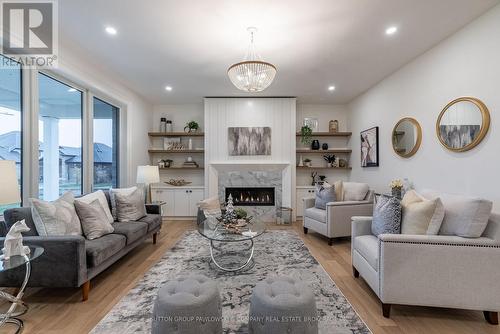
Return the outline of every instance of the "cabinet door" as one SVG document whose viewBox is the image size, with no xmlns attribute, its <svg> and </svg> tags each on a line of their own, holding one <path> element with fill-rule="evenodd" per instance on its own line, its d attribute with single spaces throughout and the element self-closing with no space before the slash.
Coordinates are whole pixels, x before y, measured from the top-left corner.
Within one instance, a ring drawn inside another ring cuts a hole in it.
<svg viewBox="0 0 500 334">
<path fill-rule="evenodd" d="M 167 189 L 163 190 L 163 195 L 162 197 L 164 202 L 166 202 L 166 203 L 163 207 L 163 215 L 166 216 L 174 216 L 175 214 L 174 210 L 175 206 L 175 195 L 174 197 L 175 190 L 170 189 Z"/>
<path fill-rule="evenodd" d="M 204 190 L 202 189 L 191 189 L 189 194 L 190 196 L 189 205 L 190 203 L 190 216 L 197 216 L 198 207 L 196 204 L 204 199 Z"/>
<path fill-rule="evenodd" d="M 188 216 L 190 215 L 189 204 L 189 190 L 187 189 L 178 189 L 174 190 L 175 203 L 174 212 L 174 216 Z"/>
<path fill-rule="evenodd" d="M 314 190 L 312 189 L 297 189 L 296 194 L 296 215 L 299 217 L 303 216 L 304 207 L 303 198 L 314 197 Z"/>
</svg>

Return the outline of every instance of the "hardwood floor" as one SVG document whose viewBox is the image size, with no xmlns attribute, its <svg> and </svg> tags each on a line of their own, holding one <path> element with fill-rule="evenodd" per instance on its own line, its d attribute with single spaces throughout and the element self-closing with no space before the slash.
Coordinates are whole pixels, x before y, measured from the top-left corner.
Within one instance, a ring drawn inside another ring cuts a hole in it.
<svg viewBox="0 0 500 334">
<path fill-rule="evenodd" d="M 30 306 L 28 313 L 22 317 L 25 323 L 25 333 L 88 333 L 107 313 L 137 282 L 150 267 L 159 260 L 166 251 L 173 246 L 185 231 L 195 228 L 195 224 L 187 221 L 169 221 L 164 224 L 156 246 L 149 240 L 96 278 L 92 280 L 88 302 L 81 302 L 81 289 L 28 289 L 24 299 Z M 350 241 L 346 239 L 334 241 L 333 246 L 328 246 L 327 239 L 311 231 L 305 236 L 300 223 L 296 223 L 291 227 L 269 226 L 273 229 L 294 229 L 302 238 L 312 254 L 323 266 L 373 333 L 423 333 L 427 334 L 448 333 L 458 334 L 475 333 L 493 333 L 500 334 L 500 326 L 493 326 L 486 323 L 481 312 L 421 307 L 393 306 L 390 320 L 382 316 L 380 302 L 362 278 L 355 279 L 352 273 L 350 259 Z M 12 333 L 12 327 L 1 328 L 0 333 Z"/>
</svg>

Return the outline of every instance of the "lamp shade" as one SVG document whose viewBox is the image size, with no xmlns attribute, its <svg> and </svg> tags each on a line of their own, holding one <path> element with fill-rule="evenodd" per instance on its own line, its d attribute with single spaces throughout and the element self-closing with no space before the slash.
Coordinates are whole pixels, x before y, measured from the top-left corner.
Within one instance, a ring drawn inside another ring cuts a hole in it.
<svg viewBox="0 0 500 334">
<path fill-rule="evenodd" d="M 21 201 L 19 186 L 16 171 L 16 166 L 14 161 L 0 160 L 0 205 L 7 205 L 11 204 L 20 203 Z"/>
<path fill-rule="evenodd" d="M 149 184 L 156 183 L 160 182 L 159 170 L 158 166 L 152 166 L 149 165 L 145 166 L 138 166 L 137 173 L 137 178 L 136 182 L 140 184 Z"/>
</svg>

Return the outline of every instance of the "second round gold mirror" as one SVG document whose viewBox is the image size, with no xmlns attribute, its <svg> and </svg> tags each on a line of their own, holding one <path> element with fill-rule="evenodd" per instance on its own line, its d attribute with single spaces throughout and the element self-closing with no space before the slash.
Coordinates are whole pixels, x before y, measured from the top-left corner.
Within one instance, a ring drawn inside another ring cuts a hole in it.
<svg viewBox="0 0 500 334">
<path fill-rule="evenodd" d="M 392 143 L 395 153 L 404 158 L 408 158 L 414 155 L 418 150 L 420 146 L 422 138 L 422 132 L 420 124 L 413 118 L 407 117 L 400 120 L 394 127 L 392 134 Z"/>
</svg>

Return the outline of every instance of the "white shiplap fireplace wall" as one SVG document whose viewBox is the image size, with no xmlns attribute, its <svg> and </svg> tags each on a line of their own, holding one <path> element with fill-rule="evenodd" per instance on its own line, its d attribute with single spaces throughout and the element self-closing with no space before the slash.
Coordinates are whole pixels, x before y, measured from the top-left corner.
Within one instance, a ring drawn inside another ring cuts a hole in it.
<svg viewBox="0 0 500 334">
<path fill-rule="evenodd" d="M 205 175 L 206 197 L 218 196 L 218 171 L 246 171 L 250 170 L 261 171 L 278 169 L 282 171 L 282 206 L 293 207 L 292 199 L 295 186 L 295 161 L 296 139 L 295 133 L 296 121 L 296 98 L 206 98 L 204 103 L 205 135 Z M 228 149 L 228 127 L 271 127 L 271 156 L 229 156 Z"/>
</svg>

